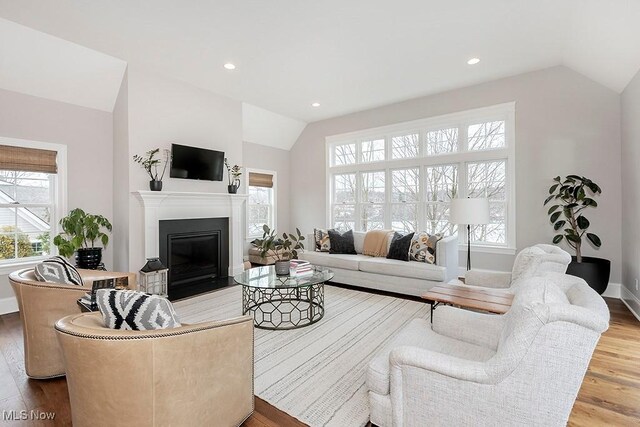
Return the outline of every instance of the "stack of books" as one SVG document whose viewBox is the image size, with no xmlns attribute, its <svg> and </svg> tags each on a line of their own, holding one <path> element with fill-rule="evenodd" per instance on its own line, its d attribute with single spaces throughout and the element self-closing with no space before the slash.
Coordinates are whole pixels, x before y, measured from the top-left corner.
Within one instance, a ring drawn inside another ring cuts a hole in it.
<svg viewBox="0 0 640 427">
<path fill-rule="evenodd" d="M 297 276 L 308 276 L 313 275 L 314 271 L 313 266 L 307 261 L 295 259 L 290 261 L 291 269 L 295 271 Z"/>
</svg>

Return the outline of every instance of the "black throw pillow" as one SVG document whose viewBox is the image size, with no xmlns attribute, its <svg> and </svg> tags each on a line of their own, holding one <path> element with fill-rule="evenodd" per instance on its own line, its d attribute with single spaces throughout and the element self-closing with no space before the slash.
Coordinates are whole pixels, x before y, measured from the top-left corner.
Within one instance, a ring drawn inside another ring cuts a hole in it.
<svg viewBox="0 0 640 427">
<path fill-rule="evenodd" d="M 353 230 L 349 230 L 342 234 L 338 231 L 332 229 L 328 231 L 330 243 L 330 254 L 357 254 L 354 244 Z"/>
<path fill-rule="evenodd" d="M 414 235 L 414 232 L 408 234 L 403 236 L 395 231 L 387 257 L 387 259 L 394 259 L 404 261 L 409 261 L 409 253 L 412 239 Z"/>
</svg>

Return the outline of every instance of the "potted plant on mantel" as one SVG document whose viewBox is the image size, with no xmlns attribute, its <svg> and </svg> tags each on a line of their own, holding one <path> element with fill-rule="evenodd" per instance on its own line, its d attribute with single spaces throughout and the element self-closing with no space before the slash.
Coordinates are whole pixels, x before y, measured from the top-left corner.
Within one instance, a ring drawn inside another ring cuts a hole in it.
<svg viewBox="0 0 640 427">
<path fill-rule="evenodd" d="M 81 208 L 75 208 L 68 215 L 60 220 L 63 232 L 54 237 L 53 243 L 58 249 L 60 255 L 67 258 L 77 252 L 76 259 L 76 263 L 78 267 L 88 269 L 97 269 L 101 263 L 102 255 L 102 247 L 96 246 L 96 241 L 101 243 L 105 249 L 109 241 L 109 237 L 106 232 L 112 232 L 112 226 L 108 219 L 100 215 L 87 214 Z"/>
<path fill-rule="evenodd" d="M 590 207 L 595 208 L 599 205 L 592 197 L 601 194 L 601 188 L 594 182 L 587 178 L 576 175 L 569 175 L 563 179 L 559 176 L 554 179 L 554 183 L 549 189 L 549 195 L 543 205 L 554 202 L 547 212 L 557 234 L 553 237 L 553 243 L 558 244 L 564 240 L 576 253 L 567 269 L 567 274 L 583 278 L 594 290 L 601 294 L 606 290 L 609 281 L 610 271 L 610 260 L 594 257 L 587 257 L 582 255 L 582 245 L 584 237 L 595 248 L 601 248 L 601 239 L 595 234 L 587 231 L 591 224 L 584 214 L 584 210 Z"/>
<path fill-rule="evenodd" d="M 242 167 L 238 165 L 231 166 L 228 162 L 228 158 L 225 158 L 224 161 L 228 174 L 228 193 L 233 194 L 237 193 L 237 191 L 240 185 L 240 181 L 239 177 L 243 174 L 241 173 Z"/>
<path fill-rule="evenodd" d="M 134 162 L 140 164 L 150 177 L 151 181 L 149 182 L 150 190 L 153 191 L 162 191 L 162 181 L 164 177 L 169 160 L 171 156 L 169 149 L 163 149 L 164 159 L 156 158 L 161 149 L 157 148 L 146 152 L 143 156 L 135 155 L 133 157 Z M 162 172 L 159 177 L 158 166 L 163 162 Z"/>
<path fill-rule="evenodd" d="M 283 233 L 281 237 L 277 235 L 275 229 L 271 230 L 266 224 L 263 227 L 263 235 L 261 239 L 255 239 L 254 244 L 261 249 L 261 257 L 265 259 L 271 250 L 276 259 L 275 266 L 276 275 L 288 275 L 290 270 L 290 259 L 298 259 L 298 251 L 304 251 L 304 246 L 302 242 L 305 238 L 297 227 L 296 230 L 297 236 L 290 233 Z"/>
</svg>

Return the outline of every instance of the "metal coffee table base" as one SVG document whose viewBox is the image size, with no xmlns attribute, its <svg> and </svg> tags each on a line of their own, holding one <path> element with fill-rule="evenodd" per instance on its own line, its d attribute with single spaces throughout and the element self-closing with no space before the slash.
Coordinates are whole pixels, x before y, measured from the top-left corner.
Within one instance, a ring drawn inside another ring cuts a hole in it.
<svg viewBox="0 0 640 427">
<path fill-rule="evenodd" d="M 243 286 L 243 314 L 251 313 L 254 319 L 254 323 L 257 328 L 275 330 L 295 329 L 310 325 L 319 321 L 324 315 L 324 283 L 319 283 L 310 286 L 297 288 L 258 288 Z"/>
</svg>

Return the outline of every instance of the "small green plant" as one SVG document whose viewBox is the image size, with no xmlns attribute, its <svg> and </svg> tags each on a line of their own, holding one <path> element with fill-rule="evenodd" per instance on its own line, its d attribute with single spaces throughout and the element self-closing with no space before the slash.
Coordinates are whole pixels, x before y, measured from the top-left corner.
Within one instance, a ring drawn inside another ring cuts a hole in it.
<svg viewBox="0 0 640 427">
<path fill-rule="evenodd" d="M 157 148 L 146 152 L 143 156 L 135 155 L 133 157 L 134 162 L 140 164 L 153 181 L 162 181 L 166 171 L 167 165 L 171 156 L 169 149 L 163 149 L 163 158 L 156 158 L 161 149 Z M 158 166 L 163 163 L 164 163 L 159 179 L 158 178 Z"/>
<path fill-rule="evenodd" d="M 257 239 L 253 242 L 261 249 L 261 257 L 266 257 L 269 251 L 273 251 L 274 255 L 278 261 L 286 261 L 298 258 L 298 251 L 302 252 L 304 250 L 304 246 L 302 242 L 305 238 L 297 227 L 296 230 L 296 235 L 284 232 L 281 237 L 277 235 L 276 231 L 271 229 L 265 224 L 263 227 L 263 235 L 261 239 Z"/>
<path fill-rule="evenodd" d="M 70 257 L 78 248 L 91 248 L 96 247 L 96 241 L 102 243 L 103 247 L 106 247 L 109 241 L 109 237 L 106 232 L 112 232 L 112 226 L 108 219 L 100 215 L 87 214 L 81 208 L 75 208 L 68 215 L 60 220 L 63 232 L 54 237 L 53 243 L 57 247 L 60 254 L 65 257 Z"/>
<path fill-rule="evenodd" d="M 577 263 L 582 262 L 582 238 L 586 235 L 587 240 L 596 248 L 601 247 L 601 239 L 595 234 L 587 232 L 590 222 L 582 212 L 589 207 L 595 208 L 599 205 L 592 197 L 601 194 L 601 188 L 588 178 L 575 175 L 569 175 L 563 179 L 559 176 L 553 179 L 555 183 L 549 188 L 549 195 L 544 202 L 545 206 L 554 200 L 554 204 L 549 208 L 548 213 L 551 222 L 557 234 L 553 237 L 553 243 L 558 245 L 564 238 L 568 245 L 575 250 Z"/>
</svg>

